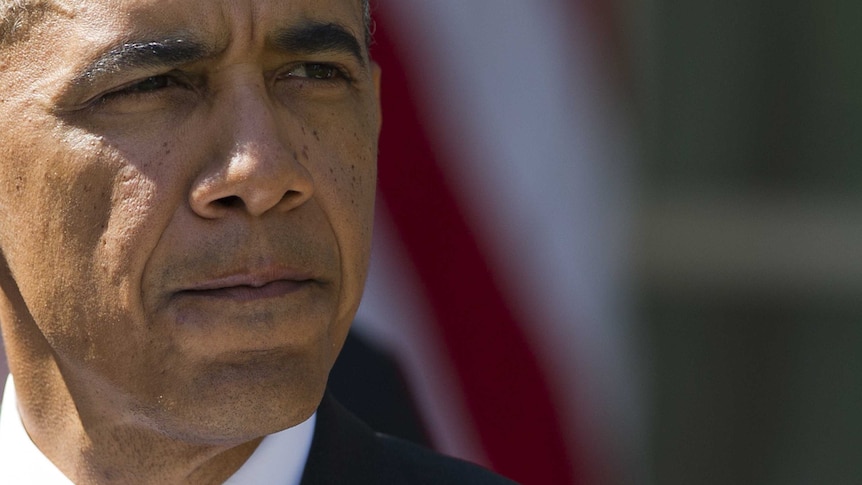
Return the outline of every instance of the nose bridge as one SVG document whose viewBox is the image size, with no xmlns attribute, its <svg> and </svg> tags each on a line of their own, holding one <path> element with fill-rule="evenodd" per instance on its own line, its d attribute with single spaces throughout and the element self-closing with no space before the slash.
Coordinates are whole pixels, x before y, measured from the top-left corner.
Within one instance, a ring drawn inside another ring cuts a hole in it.
<svg viewBox="0 0 862 485">
<path fill-rule="evenodd" d="M 216 126 L 213 131 L 221 141 L 211 140 L 220 147 L 213 163 L 192 190 L 191 203 L 194 210 L 204 217 L 215 217 L 238 206 L 257 217 L 273 209 L 289 210 L 301 204 L 310 197 L 313 187 L 310 172 L 291 154 L 297 152 L 292 147 L 294 135 L 285 124 L 290 121 L 279 116 L 278 107 L 270 100 L 263 77 L 246 76 L 223 87 L 215 94 L 212 121 Z"/>
<path fill-rule="evenodd" d="M 267 96 L 263 85 L 258 86 L 245 83 L 232 89 L 224 95 L 231 97 L 229 102 L 223 103 L 224 108 L 228 111 L 218 118 L 230 120 L 225 127 L 230 135 L 231 145 L 231 163 L 245 163 L 266 162 L 267 158 L 260 158 L 267 152 L 277 152 L 287 150 L 286 144 L 290 141 L 281 139 L 288 134 L 281 132 L 275 110 Z"/>
</svg>

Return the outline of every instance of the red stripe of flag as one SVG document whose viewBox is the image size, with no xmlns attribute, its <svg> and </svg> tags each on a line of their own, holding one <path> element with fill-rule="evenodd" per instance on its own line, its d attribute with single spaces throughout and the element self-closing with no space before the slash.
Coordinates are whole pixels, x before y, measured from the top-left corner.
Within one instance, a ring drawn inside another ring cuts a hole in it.
<svg viewBox="0 0 862 485">
<path fill-rule="evenodd" d="M 579 470 L 575 472 L 562 435 L 559 415 L 552 401 L 549 385 L 523 332 L 494 278 L 489 265 L 437 162 L 433 148 L 421 122 L 401 56 L 410 54 L 397 51 L 386 31 L 386 18 L 379 16 L 373 55 L 383 68 L 383 98 L 384 128 L 380 142 L 379 187 L 381 197 L 415 265 L 438 324 L 438 331 L 456 368 L 461 390 L 491 465 L 495 470 L 524 484 L 575 484 L 573 473 L 580 475 L 579 483 L 587 475 Z"/>
</svg>

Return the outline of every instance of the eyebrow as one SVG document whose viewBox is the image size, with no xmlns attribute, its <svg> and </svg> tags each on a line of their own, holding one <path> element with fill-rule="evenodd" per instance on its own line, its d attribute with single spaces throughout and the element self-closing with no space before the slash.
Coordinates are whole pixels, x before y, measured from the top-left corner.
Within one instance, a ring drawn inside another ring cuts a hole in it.
<svg viewBox="0 0 862 485">
<path fill-rule="evenodd" d="M 98 84 L 103 79 L 124 71 L 129 71 L 176 66 L 192 63 L 215 55 L 218 49 L 201 43 L 188 36 L 174 36 L 156 40 L 127 42 L 110 49 L 89 63 L 72 81 L 73 86 L 90 86 Z M 308 21 L 299 25 L 277 30 L 270 40 L 280 50 L 304 54 L 313 54 L 327 52 L 341 52 L 354 56 L 362 66 L 367 65 L 358 39 L 340 24 Z"/>
<path fill-rule="evenodd" d="M 306 21 L 300 25 L 278 30 L 272 38 L 271 42 L 280 49 L 289 52 L 294 52 L 304 54 L 312 54 L 328 52 L 341 52 L 353 56 L 363 67 L 367 64 L 358 39 L 345 27 L 335 23 L 325 23 L 313 21 Z"/>
<path fill-rule="evenodd" d="M 176 66 L 193 62 L 212 56 L 216 49 L 184 37 L 169 37 L 155 41 L 145 41 L 124 43 L 109 50 L 95 59 L 73 79 L 73 85 L 88 85 L 97 84 L 99 80 L 125 70 L 132 70 Z"/>
</svg>

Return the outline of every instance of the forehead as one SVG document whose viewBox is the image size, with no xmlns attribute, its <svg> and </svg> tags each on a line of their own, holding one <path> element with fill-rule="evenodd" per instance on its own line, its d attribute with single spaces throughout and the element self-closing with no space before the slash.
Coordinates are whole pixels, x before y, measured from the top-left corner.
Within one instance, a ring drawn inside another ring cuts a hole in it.
<svg viewBox="0 0 862 485">
<path fill-rule="evenodd" d="M 91 45 L 143 36 L 182 32 L 198 38 L 231 43 L 248 41 L 254 43 L 264 40 L 271 31 L 304 21 L 338 24 L 358 38 L 364 37 L 364 18 L 361 0 L 54 0 L 63 6 L 64 17 L 81 30 L 79 39 L 85 40 Z"/>
</svg>

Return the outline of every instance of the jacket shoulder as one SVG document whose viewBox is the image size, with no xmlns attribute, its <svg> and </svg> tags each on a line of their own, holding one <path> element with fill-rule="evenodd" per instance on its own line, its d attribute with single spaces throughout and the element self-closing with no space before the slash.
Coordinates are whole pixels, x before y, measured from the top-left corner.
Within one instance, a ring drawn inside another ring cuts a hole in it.
<svg viewBox="0 0 862 485">
<path fill-rule="evenodd" d="M 388 477 L 385 483 L 403 483 L 429 485 L 443 484 L 486 485 L 514 485 L 514 482 L 491 472 L 473 463 L 440 454 L 401 439 L 378 433 L 376 437 L 381 444 L 381 463 L 385 463 Z"/>
<path fill-rule="evenodd" d="M 510 485 L 515 483 L 472 463 L 439 454 L 418 445 L 393 437 L 375 432 L 335 401 L 331 396 L 327 395 L 319 407 L 314 436 L 302 480 L 301 485 L 390 485 L 395 484 L 428 485 Z"/>
</svg>

